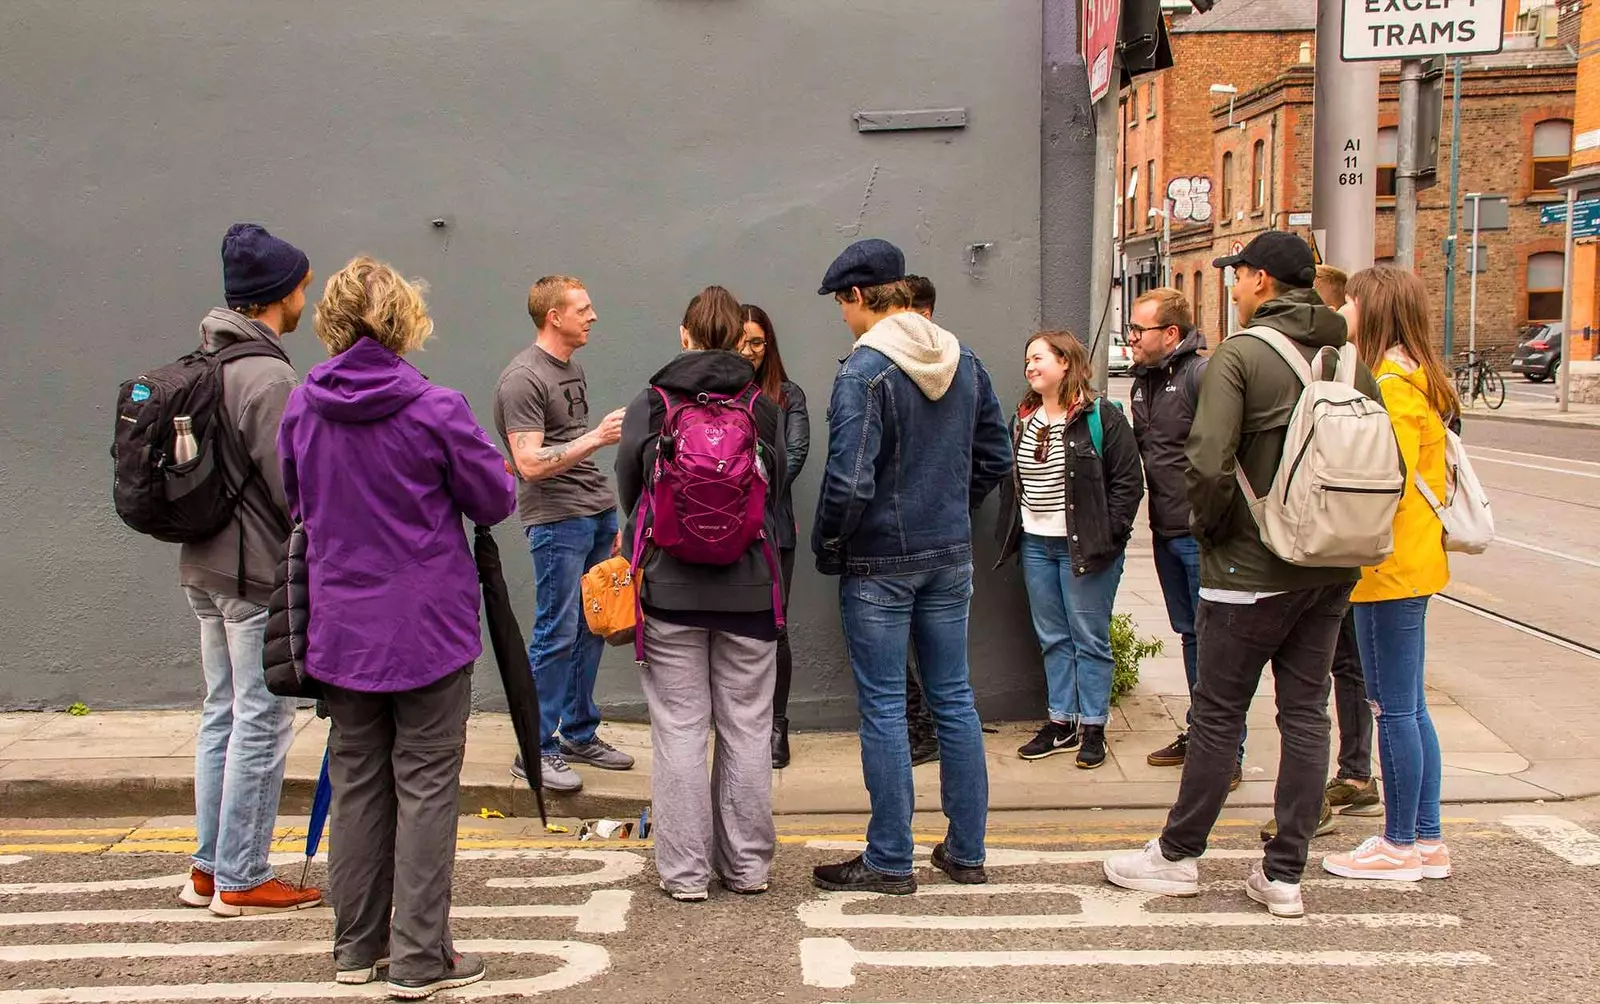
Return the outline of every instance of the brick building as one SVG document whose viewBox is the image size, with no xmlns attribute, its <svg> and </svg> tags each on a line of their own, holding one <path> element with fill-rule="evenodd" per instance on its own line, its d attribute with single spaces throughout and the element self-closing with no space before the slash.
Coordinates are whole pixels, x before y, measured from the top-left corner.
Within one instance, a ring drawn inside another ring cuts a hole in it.
<svg viewBox="0 0 1600 1004">
<path fill-rule="evenodd" d="M 1580 57 L 1577 74 L 1571 168 L 1581 198 L 1592 198 L 1600 177 L 1600 63 L 1593 57 L 1600 48 L 1600 4 L 1571 2 L 1564 7 L 1561 22 L 1564 43 L 1573 47 Z M 1571 361 L 1589 361 L 1600 357 L 1600 247 L 1593 238 L 1576 241 L 1572 274 L 1572 316 L 1573 338 L 1570 351 Z M 1600 400 L 1600 388 L 1593 387 L 1596 376 L 1589 373 L 1583 396 L 1585 400 Z"/>
<path fill-rule="evenodd" d="M 1225 0 L 1207 14 L 1173 19 L 1174 63 L 1187 48 L 1203 53 L 1181 78 L 1178 64 L 1155 80 L 1157 119 L 1140 125 L 1166 124 L 1162 137 L 1152 128 L 1128 144 L 1124 183 L 1138 156 L 1154 163 L 1158 195 L 1188 196 L 1188 205 L 1174 205 L 1170 247 L 1172 283 L 1191 295 L 1204 330 L 1218 333 L 1230 319 L 1222 275 L 1209 262 L 1266 229 L 1295 229 L 1308 237 L 1311 206 L 1314 0 L 1278 0 L 1266 11 L 1246 0 Z M 1466 61 L 1463 74 L 1461 192 L 1508 195 L 1512 227 L 1506 232 L 1481 234 L 1485 270 L 1478 275 L 1478 343 L 1507 353 L 1525 322 L 1560 318 L 1563 231 L 1539 223 L 1542 206 L 1564 198 L 1550 184 L 1568 169 L 1577 63 L 1570 49 L 1555 44 L 1555 20 L 1536 8 L 1510 11 L 1507 51 Z M 1449 231 L 1448 174 L 1452 109 L 1447 98 L 1442 128 L 1438 184 L 1419 195 L 1416 269 L 1434 294 L 1432 320 L 1441 334 L 1444 297 L 1444 239 Z M 1393 181 L 1398 113 L 1398 65 L 1382 67 L 1379 118 L 1379 180 L 1375 257 L 1381 261 L 1393 255 Z M 1124 201 L 1125 291 L 1130 297 L 1161 280 L 1160 223 L 1141 199 Z M 1464 218 L 1457 310 L 1457 345 L 1464 348 L 1469 336 L 1468 218 Z M 1126 112 L 1151 84 L 1142 83 L 1124 104 Z M 1273 26 L 1267 35 L 1247 27 L 1264 19 Z M 1210 204 L 1196 211 L 1202 188 Z"/>
</svg>

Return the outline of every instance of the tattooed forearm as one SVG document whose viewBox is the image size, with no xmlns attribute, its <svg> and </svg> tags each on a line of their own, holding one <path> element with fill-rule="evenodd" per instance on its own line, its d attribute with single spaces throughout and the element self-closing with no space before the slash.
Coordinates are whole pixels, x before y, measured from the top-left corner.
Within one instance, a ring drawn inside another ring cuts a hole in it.
<svg viewBox="0 0 1600 1004">
<path fill-rule="evenodd" d="M 534 455 L 534 460 L 539 463 L 557 463 L 564 459 L 568 448 L 568 444 L 540 448 Z"/>
</svg>

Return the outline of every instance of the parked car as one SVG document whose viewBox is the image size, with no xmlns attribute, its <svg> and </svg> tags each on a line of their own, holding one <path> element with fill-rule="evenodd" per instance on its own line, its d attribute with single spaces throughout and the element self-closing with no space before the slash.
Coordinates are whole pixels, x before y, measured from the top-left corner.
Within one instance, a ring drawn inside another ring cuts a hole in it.
<svg viewBox="0 0 1600 1004">
<path fill-rule="evenodd" d="M 1113 332 L 1109 355 L 1108 373 L 1112 375 L 1126 375 L 1130 373 L 1134 365 L 1133 355 L 1125 336 L 1122 332 Z"/>
<path fill-rule="evenodd" d="M 1552 378 L 1558 373 L 1561 362 L 1564 330 L 1562 322 L 1529 324 L 1523 331 L 1516 346 L 1510 366 L 1512 372 L 1523 374 L 1528 381 L 1543 382 Z"/>
</svg>

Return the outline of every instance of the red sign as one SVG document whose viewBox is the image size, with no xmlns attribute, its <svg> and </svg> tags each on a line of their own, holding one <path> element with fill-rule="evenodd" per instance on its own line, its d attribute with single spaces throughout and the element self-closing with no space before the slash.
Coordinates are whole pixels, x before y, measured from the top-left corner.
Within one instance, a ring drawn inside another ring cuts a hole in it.
<svg viewBox="0 0 1600 1004">
<path fill-rule="evenodd" d="M 1121 0 L 1083 0 L 1080 7 L 1082 54 L 1087 68 L 1092 102 L 1098 102 L 1112 87 L 1112 63 L 1119 32 Z"/>
</svg>

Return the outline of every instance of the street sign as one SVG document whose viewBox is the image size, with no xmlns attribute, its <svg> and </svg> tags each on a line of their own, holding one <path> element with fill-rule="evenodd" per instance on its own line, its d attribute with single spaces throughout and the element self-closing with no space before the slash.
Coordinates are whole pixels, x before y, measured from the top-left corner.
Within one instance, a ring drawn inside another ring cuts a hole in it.
<svg viewBox="0 0 1600 1004">
<path fill-rule="evenodd" d="M 1306 212 L 1304 213 L 1290 213 L 1288 217 L 1288 224 L 1292 227 L 1306 227 L 1311 225 L 1313 221 L 1313 214 Z"/>
<path fill-rule="evenodd" d="M 1463 209 L 1466 221 L 1465 226 L 1471 229 L 1474 219 L 1474 203 L 1477 203 L 1476 228 L 1480 231 L 1503 231 L 1509 229 L 1509 198 L 1502 195 L 1478 195 L 1470 193 L 1463 198 Z"/>
<path fill-rule="evenodd" d="M 1500 52 L 1503 42 L 1504 0 L 1343 0 L 1342 13 L 1341 57 L 1344 61 L 1422 59 L 1434 56 L 1459 56 Z"/>
<path fill-rule="evenodd" d="M 1097 102 L 1107 94 L 1112 84 L 1112 62 L 1118 38 L 1121 12 L 1121 0 L 1084 0 L 1081 9 L 1082 17 L 1081 50 L 1088 72 L 1091 102 Z"/>
<path fill-rule="evenodd" d="M 1581 239 L 1600 236 L 1600 198 L 1591 198 L 1574 202 L 1573 225 L 1573 235 L 1575 239 Z M 1565 224 L 1567 219 L 1567 203 L 1558 203 L 1542 207 L 1540 223 L 1544 225 Z"/>
</svg>

